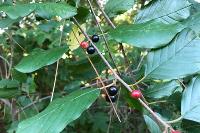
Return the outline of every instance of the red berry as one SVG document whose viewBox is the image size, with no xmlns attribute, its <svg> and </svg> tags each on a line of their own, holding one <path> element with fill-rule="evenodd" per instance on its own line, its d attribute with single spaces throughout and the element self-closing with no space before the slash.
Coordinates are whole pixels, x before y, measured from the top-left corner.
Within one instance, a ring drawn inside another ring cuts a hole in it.
<svg viewBox="0 0 200 133">
<path fill-rule="evenodd" d="M 89 46 L 88 42 L 83 41 L 83 42 L 80 43 L 80 47 L 84 49 L 88 48 Z"/>
<path fill-rule="evenodd" d="M 178 130 L 173 130 L 175 131 L 171 131 L 171 133 L 182 133 Z"/>
<path fill-rule="evenodd" d="M 141 97 L 141 95 L 142 95 L 140 90 L 133 90 L 131 94 L 131 97 L 137 99 Z"/>
</svg>

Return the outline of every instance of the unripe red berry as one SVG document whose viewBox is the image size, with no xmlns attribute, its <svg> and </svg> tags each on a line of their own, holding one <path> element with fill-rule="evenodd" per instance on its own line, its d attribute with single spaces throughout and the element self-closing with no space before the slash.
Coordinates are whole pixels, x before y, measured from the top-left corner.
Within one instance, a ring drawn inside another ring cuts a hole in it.
<svg viewBox="0 0 200 133">
<path fill-rule="evenodd" d="M 182 133 L 178 130 L 173 130 L 175 131 L 171 131 L 171 133 Z"/>
<path fill-rule="evenodd" d="M 80 47 L 84 49 L 87 49 L 89 46 L 88 42 L 83 41 L 83 42 L 80 43 Z"/>
<path fill-rule="evenodd" d="M 142 95 L 140 90 L 133 90 L 131 94 L 131 97 L 136 99 L 141 98 L 141 94 Z"/>
</svg>

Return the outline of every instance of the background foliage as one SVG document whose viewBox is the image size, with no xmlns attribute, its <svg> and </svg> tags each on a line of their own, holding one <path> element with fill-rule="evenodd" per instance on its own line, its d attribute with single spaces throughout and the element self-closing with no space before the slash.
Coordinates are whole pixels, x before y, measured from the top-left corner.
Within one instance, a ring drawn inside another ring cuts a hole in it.
<svg viewBox="0 0 200 133">
<path fill-rule="evenodd" d="M 90 10 L 90 6 L 86 0 L 18 0 L 14 1 L 10 0 L 1 0 L 0 5 L 0 84 L 0 132 L 17 133 L 33 132 L 36 133 L 57 133 L 61 132 L 80 133 L 90 132 L 101 133 L 120 133 L 124 132 L 137 133 L 161 133 L 159 126 L 153 118 L 140 104 L 137 100 L 131 98 L 124 86 L 117 82 L 116 86 L 120 89 L 119 98 L 115 105 L 121 122 L 119 122 L 110 103 L 105 101 L 104 92 L 97 89 L 102 87 L 99 83 L 98 77 L 87 58 L 89 56 L 100 75 L 107 85 L 115 82 L 114 77 L 97 53 L 88 56 L 79 46 L 79 42 L 87 40 L 73 21 L 72 17 L 76 18 L 88 35 L 98 34 L 101 40 L 95 44 L 113 67 L 116 65 L 124 81 L 132 86 L 137 80 L 144 79 L 136 86 L 141 90 L 149 105 L 163 120 L 170 122 L 173 128 L 188 133 L 198 133 L 200 124 L 200 79 L 199 75 L 200 67 L 200 7 L 199 2 L 192 0 L 110 0 L 106 3 L 101 3 L 107 15 L 115 25 L 117 29 L 113 29 L 108 23 L 99 9 L 95 0 L 92 1 L 97 18 L 109 44 L 107 49 L 101 33 Z M 50 102 L 51 95 L 54 84 L 57 64 L 58 66 L 55 88 L 54 99 Z M 121 47 L 119 47 L 119 43 L 123 44 L 126 56 L 124 57 Z M 115 62 L 114 65 L 110 57 L 109 52 L 111 52 Z"/>
</svg>

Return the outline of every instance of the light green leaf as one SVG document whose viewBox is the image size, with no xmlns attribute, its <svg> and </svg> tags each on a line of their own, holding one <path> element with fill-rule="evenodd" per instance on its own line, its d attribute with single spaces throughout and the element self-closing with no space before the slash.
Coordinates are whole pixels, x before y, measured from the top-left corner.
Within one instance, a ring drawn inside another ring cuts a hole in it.
<svg viewBox="0 0 200 133">
<path fill-rule="evenodd" d="M 60 48 L 55 48 L 48 50 L 44 51 L 46 50 L 40 50 L 32 52 L 31 54 L 27 56 L 22 58 L 22 59 L 15 67 L 15 69 L 23 73 L 29 73 L 39 69 L 45 66 L 53 64 L 55 62 L 62 57 L 62 55 L 66 52 L 67 48 L 65 47 L 58 47 Z"/>
<path fill-rule="evenodd" d="M 197 12 L 197 13 L 191 16 L 182 23 L 183 24 L 188 27 L 192 29 L 193 30 L 198 34 L 200 33 L 200 12 Z"/>
<path fill-rule="evenodd" d="M 150 132 L 153 133 L 162 133 L 159 127 L 156 122 L 149 117 L 150 116 L 144 115 L 144 119 Z"/>
<path fill-rule="evenodd" d="M 160 21 L 164 23 L 170 24 L 182 21 L 182 20 L 188 18 L 190 14 L 190 3 L 186 0 L 154 0 L 149 3 L 149 4 L 145 6 L 145 8 L 140 11 L 136 17 L 136 23 L 143 23 L 151 20 L 155 20 Z"/>
<path fill-rule="evenodd" d="M 57 99 L 51 103 L 50 104 L 46 109 L 37 115 L 33 117 L 23 121 L 19 124 L 17 131 L 17 133 L 58 133 L 62 131 L 69 123 L 76 119 L 81 115 L 83 111 L 90 107 L 93 102 L 94 102 L 99 95 L 101 90 L 97 89 L 84 89 L 86 90 L 82 90 L 76 91 L 67 96 L 63 98 Z"/>
<path fill-rule="evenodd" d="M 149 89 L 145 89 L 144 94 L 145 96 L 153 98 L 162 98 L 168 96 L 169 96 L 175 92 L 177 91 L 181 91 L 182 90 L 180 84 L 175 81 L 170 81 L 168 82 L 164 82 L 166 83 L 160 82 L 162 83 L 156 83 L 156 84 L 152 86 L 151 85 Z"/>
<path fill-rule="evenodd" d="M 155 21 L 151 21 L 149 22 L 138 24 L 122 25 L 111 31 L 110 34 L 112 38 L 119 42 L 127 43 L 134 46 L 142 48 L 157 48 L 165 45 L 171 41 L 177 33 L 181 31 L 184 27 L 184 26 L 179 23 L 173 24 L 166 24 L 159 22 Z"/>
<path fill-rule="evenodd" d="M 64 19 L 69 18 L 75 15 L 76 15 L 76 8 L 73 7 L 63 3 L 35 3 L 31 4 L 23 4 L 19 5 L 11 6 L 6 5 L 0 6 L 0 11 L 2 11 L 6 13 L 11 19 L 16 19 L 20 17 L 23 17 L 33 12 L 33 11 L 40 16 L 48 19 L 52 17 L 59 16 Z"/>
<path fill-rule="evenodd" d="M 35 4 L 25 4 L 21 5 L 14 5 L 16 6 L 6 5 L 0 6 L 0 11 L 2 11 L 6 13 L 11 19 L 16 19 L 20 17 L 23 17 L 29 14 L 34 11 L 36 7 Z"/>
<path fill-rule="evenodd" d="M 154 50 L 148 53 L 146 66 L 145 75 L 150 78 L 159 79 L 176 79 L 181 78 L 197 73 L 200 69 L 199 65 L 200 61 L 200 39 L 195 37 L 197 36 L 191 31 L 187 29 L 181 32 L 170 44 L 165 47 L 160 49 Z"/>
<path fill-rule="evenodd" d="M 75 15 L 76 15 L 76 8 L 73 7 L 63 3 L 39 3 L 41 4 L 36 4 L 36 11 L 35 9 L 36 14 L 37 14 L 42 17 L 50 19 L 51 18 L 55 16 L 60 16 L 62 18 L 69 18 Z"/>
<path fill-rule="evenodd" d="M 200 76 L 196 76 L 198 77 L 194 77 L 191 82 L 188 86 L 183 93 L 181 104 L 181 114 L 182 114 L 184 119 L 192 120 L 193 121 L 200 122 Z"/>
<path fill-rule="evenodd" d="M 105 7 L 105 11 L 108 15 L 110 17 L 114 17 L 116 15 L 121 14 L 132 8 L 134 4 L 134 0 L 126 0 L 126 2 L 123 1 L 125 0 L 110 0 L 106 3 Z"/>
</svg>

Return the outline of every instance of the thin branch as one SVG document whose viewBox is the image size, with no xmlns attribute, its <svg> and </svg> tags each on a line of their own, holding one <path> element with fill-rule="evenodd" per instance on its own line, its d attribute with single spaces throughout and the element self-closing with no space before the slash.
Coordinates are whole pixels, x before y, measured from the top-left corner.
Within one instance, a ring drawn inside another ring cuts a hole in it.
<svg viewBox="0 0 200 133">
<path fill-rule="evenodd" d="M 180 116 L 179 118 L 169 121 L 167 121 L 167 123 L 172 124 L 172 123 L 176 123 L 182 120 L 183 118 L 183 116 Z"/>
<path fill-rule="evenodd" d="M 102 14 L 110 26 L 114 29 L 117 27 L 113 24 L 113 23 L 105 12 L 100 5 L 97 0 L 96 1 L 96 2 L 98 6 L 98 7 L 102 13 Z M 126 66 L 128 67 L 129 66 L 129 62 L 127 57 L 122 43 L 119 43 L 119 47 L 122 52 L 122 53 L 124 57 Z"/>
<path fill-rule="evenodd" d="M 107 88 L 102 80 L 100 75 L 95 67 L 93 63 L 87 54 L 86 55 L 86 56 L 91 65 L 95 72 L 98 77 L 98 78 L 100 81 L 103 87 L 102 87 L 106 93 L 109 99 L 109 101 L 110 101 L 114 111 L 119 121 L 120 123 L 121 121 L 121 120 L 117 112 L 117 110 L 116 110 L 114 105 L 110 97 L 109 96 L 109 95 L 106 88 Z M 80 42 L 77 37 L 73 30 L 72 31 L 78 43 L 80 44 Z"/>
<path fill-rule="evenodd" d="M 53 86 L 51 96 L 50 102 L 52 102 L 54 95 L 55 89 L 57 78 L 59 65 L 60 58 L 56 63 L 56 71 L 55 72 Z M 61 25 L 61 33 L 59 43 L 59 47 L 61 45 L 63 33 L 63 27 L 65 23 L 65 20 L 63 25 Z"/>
<path fill-rule="evenodd" d="M 47 96 L 45 97 L 44 97 L 29 104 L 17 111 L 16 113 L 18 113 L 24 110 L 25 110 L 30 107 L 37 103 L 38 103 L 51 98 L 51 96 Z"/>
<path fill-rule="evenodd" d="M 95 20 L 98 27 L 101 32 L 101 34 L 105 43 L 105 45 L 108 51 L 110 57 L 119 75 L 121 75 L 118 69 L 113 57 L 108 46 L 108 43 L 106 37 L 105 37 L 103 29 L 102 29 L 100 24 L 99 23 L 97 19 L 97 17 L 94 11 L 94 9 L 90 1 L 91 0 L 87 0 L 89 4 L 90 8 Z"/>
</svg>

